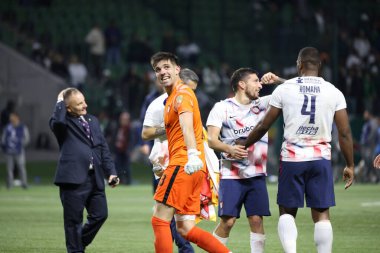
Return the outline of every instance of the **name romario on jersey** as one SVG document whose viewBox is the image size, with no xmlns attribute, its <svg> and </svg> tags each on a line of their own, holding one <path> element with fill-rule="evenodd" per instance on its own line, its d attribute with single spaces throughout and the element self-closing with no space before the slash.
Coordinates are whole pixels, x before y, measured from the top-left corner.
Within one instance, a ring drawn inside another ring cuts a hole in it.
<svg viewBox="0 0 380 253">
<path fill-rule="evenodd" d="M 188 162 L 187 150 L 179 120 L 179 114 L 186 112 L 191 112 L 193 115 L 193 126 L 195 138 L 196 140 L 197 150 L 201 152 L 200 158 L 202 159 L 204 165 L 203 170 L 205 171 L 206 162 L 205 162 L 203 138 L 203 130 L 197 98 L 192 90 L 180 80 L 174 85 L 172 92 L 167 99 L 165 104 L 164 119 L 168 142 L 169 156 L 169 166 L 183 166 Z"/>
<path fill-rule="evenodd" d="M 270 96 L 265 96 L 253 101 L 248 105 L 243 105 L 239 103 L 233 98 L 226 99 L 215 104 L 209 115 L 206 125 L 220 128 L 220 138 L 222 142 L 230 145 L 234 145 L 236 140 L 242 139 L 246 139 L 249 134 L 257 124 L 264 116 L 269 104 Z M 220 171 L 222 179 L 240 179 L 253 177 L 261 175 L 266 175 L 266 168 L 268 145 L 268 134 L 266 133 L 260 140 L 248 148 L 248 158 L 241 160 L 234 160 L 226 153 L 221 152 L 221 169 Z"/>
<path fill-rule="evenodd" d="M 307 161 L 324 159 L 331 160 L 331 136 L 333 120 L 336 111 L 346 108 L 346 102 L 342 93 L 333 85 L 322 78 L 318 77 L 306 76 L 308 77 L 299 77 L 291 79 L 276 88 L 272 94 L 270 105 L 282 109 L 284 120 L 284 139 L 281 151 L 281 160 L 286 161 Z"/>
</svg>

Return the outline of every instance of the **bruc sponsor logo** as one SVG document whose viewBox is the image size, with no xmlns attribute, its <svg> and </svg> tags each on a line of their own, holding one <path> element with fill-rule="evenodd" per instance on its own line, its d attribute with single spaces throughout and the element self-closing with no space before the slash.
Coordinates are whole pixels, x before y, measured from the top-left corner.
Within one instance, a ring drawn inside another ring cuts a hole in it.
<svg viewBox="0 0 380 253">
<path fill-rule="evenodd" d="M 236 134 L 244 134 L 244 133 L 252 131 L 254 128 L 254 126 L 249 126 L 239 129 L 233 129 L 235 135 Z"/>
</svg>

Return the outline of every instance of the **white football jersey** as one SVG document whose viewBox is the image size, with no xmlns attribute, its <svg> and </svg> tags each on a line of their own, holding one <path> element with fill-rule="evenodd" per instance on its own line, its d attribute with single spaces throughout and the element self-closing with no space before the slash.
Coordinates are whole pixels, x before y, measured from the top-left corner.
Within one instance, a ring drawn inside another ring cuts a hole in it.
<svg viewBox="0 0 380 253">
<path fill-rule="evenodd" d="M 246 139 L 249 134 L 257 124 L 264 116 L 269 104 L 270 96 L 265 96 L 253 101 L 248 105 L 243 105 L 239 103 L 233 98 L 226 99 L 215 104 L 208 117 L 206 125 L 220 128 L 220 138 L 222 142 L 231 145 L 235 145 L 235 140 L 242 139 Z M 260 175 L 266 175 L 266 168 L 268 144 L 268 136 L 266 133 L 260 141 L 248 148 L 248 158 L 243 160 L 235 160 L 230 158 L 228 154 L 224 153 L 221 153 L 221 166 L 220 173 L 222 179 L 237 179 L 248 178 Z"/>
<path fill-rule="evenodd" d="M 335 112 L 342 109 L 346 108 L 346 102 L 342 93 L 333 85 L 322 78 L 318 77 L 306 76 L 308 77 L 297 77 L 289 80 L 276 88 L 272 94 L 270 105 L 282 109 L 284 120 L 284 138 L 281 151 L 281 160 L 286 161 L 307 161 L 324 159 L 331 160 L 331 147 L 330 145 L 332 128 Z"/>
<path fill-rule="evenodd" d="M 167 93 L 164 93 L 152 101 L 149 105 L 146 112 L 143 124 L 143 126 L 154 127 L 159 126 L 163 126 L 164 118 L 164 100 L 168 97 Z"/>
</svg>

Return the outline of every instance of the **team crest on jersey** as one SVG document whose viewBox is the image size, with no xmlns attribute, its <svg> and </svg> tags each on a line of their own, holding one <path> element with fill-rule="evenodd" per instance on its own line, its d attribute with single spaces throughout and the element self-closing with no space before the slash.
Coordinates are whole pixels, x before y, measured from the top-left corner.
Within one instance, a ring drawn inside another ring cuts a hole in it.
<svg viewBox="0 0 380 253">
<path fill-rule="evenodd" d="M 183 96 L 182 95 L 178 95 L 175 100 L 175 104 L 174 107 L 176 111 L 181 104 L 183 100 Z"/>
<path fill-rule="evenodd" d="M 251 111 L 255 114 L 259 114 L 260 112 L 260 108 L 257 106 L 253 106 L 251 109 Z"/>
</svg>

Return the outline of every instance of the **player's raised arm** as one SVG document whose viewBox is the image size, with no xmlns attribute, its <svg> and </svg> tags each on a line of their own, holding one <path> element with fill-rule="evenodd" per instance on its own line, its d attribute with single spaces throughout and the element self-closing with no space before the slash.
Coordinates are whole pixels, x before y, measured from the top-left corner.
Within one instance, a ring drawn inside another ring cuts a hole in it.
<svg viewBox="0 0 380 253">
<path fill-rule="evenodd" d="M 284 83 L 287 80 L 278 76 L 271 72 L 268 72 L 263 75 L 260 80 L 262 84 L 273 84 L 275 85 Z"/>
</svg>

